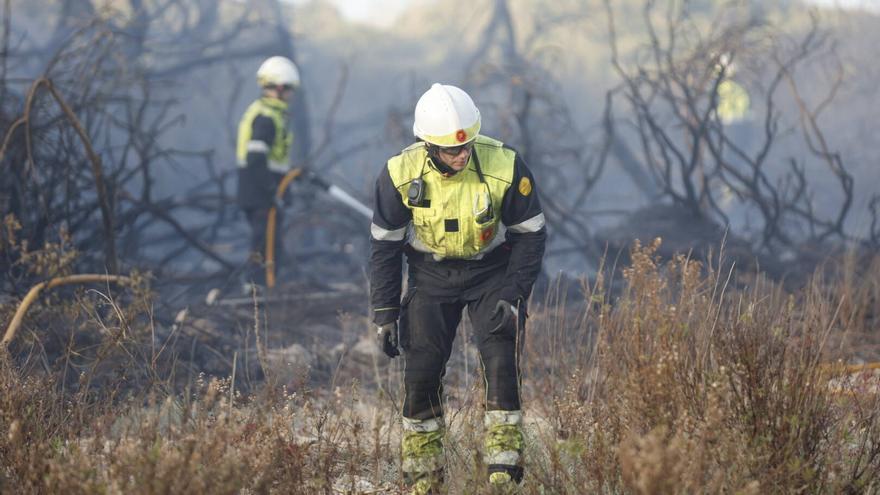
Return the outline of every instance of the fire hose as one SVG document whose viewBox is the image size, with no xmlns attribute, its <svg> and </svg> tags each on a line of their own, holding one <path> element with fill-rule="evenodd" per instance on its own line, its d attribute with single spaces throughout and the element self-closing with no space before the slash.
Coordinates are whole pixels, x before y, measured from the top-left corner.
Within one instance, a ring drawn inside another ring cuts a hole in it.
<svg viewBox="0 0 880 495">
<path fill-rule="evenodd" d="M 64 285 L 94 283 L 132 283 L 132 278 L 124 276 L 97 274 L 77 274 L 57 277 L 39 283 L 35 285 L 30 289 L 17 308 L 15 313 L 7 328 L 2 340 L 0 340 L 0 349 L 8 346 L 15 336 L 18 329 L 21 325 L 25 315 L 29 308 L 39 297 L 43 291 Z"/>
<path fill-rule="evenodd" d="M 373 213 L 371 209 L 336 185 L 327 182 L 316 175 L 302 168 L 294 168 L 284 176 L 277 187 L 273 204 L 269 211 L 266 229 L 265 259 L 266 273 L 266 286 L 273 289 L 276 283 L 275 276 L 275 242 L 277 219 L 277 209 L 291 183 L 299 177 L 304 176 L 313 184 L 324 190 L 332 197 L 338 201 L 370 219 Z"/>
</svg>

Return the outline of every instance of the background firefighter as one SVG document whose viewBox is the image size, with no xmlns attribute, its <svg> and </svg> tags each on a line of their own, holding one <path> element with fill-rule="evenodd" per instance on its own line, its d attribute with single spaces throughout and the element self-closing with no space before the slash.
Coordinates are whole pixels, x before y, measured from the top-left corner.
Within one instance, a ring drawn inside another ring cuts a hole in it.
<svg viewBox="0 0 880 495">
<path fill-rule="evenodd" d="M 247 217 L 251 230 L 250 253 L 245 278 L 245 292 L 249 293 L 254 284 L 261 287 L 265 285 L 265 270 L 266 228 L 269 211 L 275 200 L 275 192 L 282 178 L 291 168 L 289 157 L 294 135 L 287 129 L 288 115 L 288 103 L 300 82 L 298 69 L 292 61 L 284 57 L 274 56 L 264 61 L 257 72 L 257 79 L 262 89 L 261 97 L 248 107 L 239 123 L 237 144 L 238 184 L 238 202 Z M 275 263 L 276 271 L 283 261 L 282 235 L 276 235 L 274 243 Z M 282 222 L 282 208 L 276 208 L 276 228 L 280 233 Z"/>
<path fill-rule="evenodd" d="M 486 379 L 485 454 L 490 484 L 511 487 L 521 481 L 523 440 L 518 361 L 527 300 L 540 269 L 546 238 L 545 221 L 531 173 L 517 152 L 490 138 L 479 135 L 481 115 L 468 94 L 454 86 L 435 84 L 417 101 L 413 134 L 420 140 L 389 160 L 377 178 L 373 222 L 371 226 L 371 302 L 380 346 L 390 358 L 399 355 L 398 345 L 403 349 L 405 389 L 402 450 L 404 476 L 413 493 L 428 493 L 442 482 L 444 465 L 443 440 L 442 380 L 463 309 L 467 307 Z M 401 303 L 402 255 L 406 253 L 408 266 L 407 292 Z"/>
</svg>

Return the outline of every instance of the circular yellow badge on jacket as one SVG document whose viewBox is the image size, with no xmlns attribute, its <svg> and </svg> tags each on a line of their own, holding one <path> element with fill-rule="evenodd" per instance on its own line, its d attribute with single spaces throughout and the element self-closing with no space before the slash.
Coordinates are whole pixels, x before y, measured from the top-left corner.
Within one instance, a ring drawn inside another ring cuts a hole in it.
<svg viewBox="0 0 880 495">
<path fill-rule="evenodd" d="M 532 191 L 532 187 L 531 182 L 528 177 L 522 177 L 519 183 L 518 188 L 519 192 L 524 196 L 528 196 Z"/>
</svg>

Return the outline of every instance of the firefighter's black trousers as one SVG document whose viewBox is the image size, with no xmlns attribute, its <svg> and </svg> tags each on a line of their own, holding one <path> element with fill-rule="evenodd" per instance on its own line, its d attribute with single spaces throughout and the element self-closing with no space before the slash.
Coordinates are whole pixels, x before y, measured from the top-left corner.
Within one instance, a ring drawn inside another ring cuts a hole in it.
<svg viewBox="0 0 880 495">
<path fill-rule="evenodd" d="M 251 230 L 250 245 L 250 252 L 245 277 L 246 281 L 252 282 L 261 285 L 265 285 L 266 279 L 266 238 L 269 208 L 256 208 L 244 210 Z M 274 253 L 275 273 L 278 274 L 283 262 L 283 250 L 282 237 L 283 215 L 279 207 L 276 212 L 276 219 L 274 243 Z"/>
<path fill-rule="evenodd" d="M 467 307 L 486 380 L 486 410 L 520 410 L 518 357 L 522 347 L 522 335 L 526 314 L 524 303 L 519 304 L 519 321 L 514 322 L 496 334 L 489 333 L 501 320 L 492 318 L 507 268 L 507 253 L 493 253 L 487 259 L 476 261 L 463 261 L 449 260 L 437 262 L 417 253 L 408 255 L 409 273 L 407 291 L 401 306 L 400 325 L 400 345 L 404 349 L 405 365 L 404 373 L 405 395 L 403 415 L 408 418 L 422 420 L 441 416 L 442 380 L 463 311 Z"/>
</svg>

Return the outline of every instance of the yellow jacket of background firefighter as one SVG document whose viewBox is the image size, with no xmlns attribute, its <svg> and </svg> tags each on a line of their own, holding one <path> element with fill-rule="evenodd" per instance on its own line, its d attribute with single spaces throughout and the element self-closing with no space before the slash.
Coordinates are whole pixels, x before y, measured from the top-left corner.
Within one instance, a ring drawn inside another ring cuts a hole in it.
<svg viewBox="0 0 880 495">
<path fill-rule="evenodd" d="M 239 123 L 236 156 L 239 171 L 238 200 L 241 207 L 246 210 L 270 207 L 280 180 L 291 168 L 289 155 L 293 141 L 293 133 L 287 129 L 288 113 L 288 103 L 276 98 L 264 96 L 253 102 L 245 112 Z"/>
<path fill-rule="evenodd" d="M 237 163 L 239 167 L 247 167 L 247 153 L 253 151 L 262 151 L 268 155 L 268 168 L 272 171 L 284 174 L 290 169 L 289 153 L 293 142 L 293 133 L 286 128 L 288 116 L 288 103 L 279 99 L 267 97 L 262 97 L 252 103 L 247 109 L 239 122 L 236 152 Z M 270 145 L 263 140 L 265 136 L 254 136 L 254 121 L 259 117 L 264 117 L 270 119 L 274 129 L 274 136 Z"/>
</svg>

